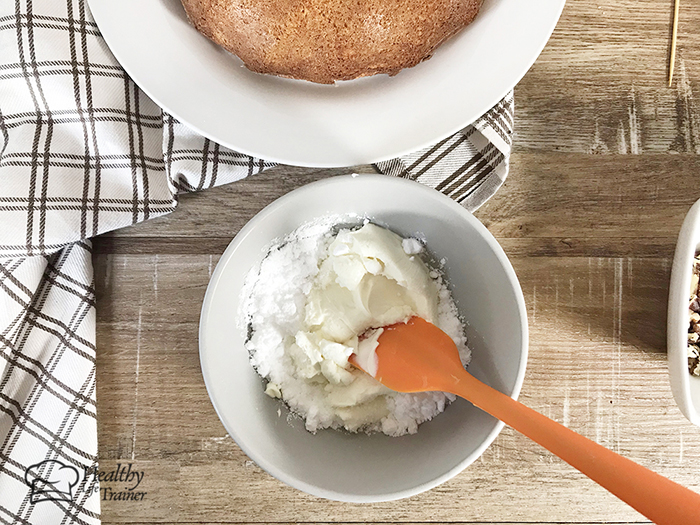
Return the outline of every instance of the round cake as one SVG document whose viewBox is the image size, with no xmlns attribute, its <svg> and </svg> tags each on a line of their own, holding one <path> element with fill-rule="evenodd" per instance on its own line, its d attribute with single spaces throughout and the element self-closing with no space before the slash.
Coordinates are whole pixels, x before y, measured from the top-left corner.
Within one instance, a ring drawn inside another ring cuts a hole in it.
<svg viewBox="0 0 700 525">
<path fill-rule="evenodd" d="M 182 0 L 190 21 L 203 34 L 240 58 L 252 71 L 328 84 L 338 80 L 346 80 L 382 73 L 393 75 L 430 57 L 436 48 L 472 21 L 478 12 L 483 0 Z"/>
</svg>

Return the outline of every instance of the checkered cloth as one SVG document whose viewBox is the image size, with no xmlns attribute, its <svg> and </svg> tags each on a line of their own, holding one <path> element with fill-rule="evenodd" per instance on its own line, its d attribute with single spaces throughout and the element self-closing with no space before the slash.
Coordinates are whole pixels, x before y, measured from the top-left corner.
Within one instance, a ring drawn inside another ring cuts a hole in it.
<svg viewBox="0 0 700 525">
<path fill-rule="evenodd" d="M 97 524 L 100 520 L 99 486 L 89 470 L 98 466 L 95 390 L 95 295 L 89 237 L 174 211 L 180 194 L 236 181 L 271 167 L 272 163 L 228 150 L 196 134 L 164 112 L 136 87 L 108 50 L 83 0 L 4 0 L 0 6 L 0 523 L 46 524 L 61 523 Z M 415 179 L 447 194 L 473 211 L 496 191 L 507 175 L 513 124 L 512 93 L 475 123 L 432 147 L 376 166 L 383 173 Z"/>
</svg>

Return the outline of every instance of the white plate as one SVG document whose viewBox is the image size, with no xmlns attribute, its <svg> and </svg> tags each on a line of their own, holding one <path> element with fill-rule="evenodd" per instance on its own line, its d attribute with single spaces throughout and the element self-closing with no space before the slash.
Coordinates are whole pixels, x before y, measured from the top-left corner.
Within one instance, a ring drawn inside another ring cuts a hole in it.
<svg viewBox="0 0 700 525">
<path fill-rule="evenodd" d="M 687 334 L 689 322 L 689 304 L 692 267 L 695 254 L 700 247 L 700 199 L 692 206 L 685 219 L 680 232 L 675 252 L 671 275 L 669 294 L 667 334 L 667 353 L 670 382 L 674 397 L 681 411 L 694 424 L 700 427 L 700 378 L 691 376 L 688 370 L 687 345 Z"/>
<path fill-rule="evenodd" d="M 169 113 L 212 140 L 240 152 L 288 164 L 323 167 L 356 165 L 384 160 L 425 147 L 461 129 L 492 107 L 520 80 L 541 52 L 556 24 L 566 0 L 485 0 L 476 21 L 436 51 L 432 58 L 391 78 L 383 75 L 328 86 L 252 73 L 242 66 L 242 62 L 200 35 L 188 22 L 179 0 L 89 0 L 91 11 L 112 52 L 136 83 Z"/>
</svg>

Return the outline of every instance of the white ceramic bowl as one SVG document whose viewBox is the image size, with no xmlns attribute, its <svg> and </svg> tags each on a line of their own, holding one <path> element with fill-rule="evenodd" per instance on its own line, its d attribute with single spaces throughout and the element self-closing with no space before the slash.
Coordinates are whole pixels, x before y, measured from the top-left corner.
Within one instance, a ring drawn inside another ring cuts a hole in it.
<svg viewBox="0 0 700 525">
<path fill-rule="evenodd" d="M 667 329 L 667 353 L 670 381 L 674 397 L 683 414 L 694 424 L 700 426 L 700 378 L 691 376 L 688 371 L 687 350 L 687 335 L 689 320 L 690 285 L 693 259 L 700 246 L 700 199 L 692 206 L 683 223 L 678 239 L 672 267 L 669 294 Z"/>
<path fill-rule="evenodd" d="M 397 438 L 326 430 L 311 435 L 300 420 L 289 419 L 282 403 L 263 394 L 263 382 L 250 365 L 243 335 L 235 323 L 241 289 L 246 273 L 260 260 L 270 242 L 293 231 L 298 225 L 322 215 L 355 213 L 373 218 L 402 235 L 424 234 L 430 251 L 439 258 L 446 258 L 446 272 L 461 314 L 468 322 L 467 333 L 473 354 L 469 369 L 475 376 L 514 398 L 520 393 L 527 360 L 527 317 L 522 291 L 506 255 L 486 228 L 466 210 L 440 193 L 413 181 L 378 175 L 333 177 L 295 190 L 266 207 L 243 228 L 228 247 L 217 266 L 206 293 L 200 323 L 200 356 L 203 375 L 210 397 L 228 433 L 251 459 L 282 482 L 317 496 L 349 502 L 385 501 L 414 495 L 452 478 L 480 456 L 504 425 L 463 400 L 458 400 L 433 420 L 420 426 L 417 434 Z"/>
</svg>

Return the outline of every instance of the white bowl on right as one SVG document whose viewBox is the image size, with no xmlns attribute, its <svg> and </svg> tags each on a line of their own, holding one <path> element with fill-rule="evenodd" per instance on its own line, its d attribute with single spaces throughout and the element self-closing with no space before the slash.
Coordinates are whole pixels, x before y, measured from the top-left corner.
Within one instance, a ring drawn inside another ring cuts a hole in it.
<svg viewBox="0 0 700 525">
<path fill-rule="evenodd" d="M 691 278 L 693 259 L 700 246 L 700 199 L 691 207 L 682 225 L 677 244 L 672 267 L 669 294 L 667 329 L 667 353 L 670 381 L 673 395 L 681 411 L 693 424 L 700 426 L 700 378 L 691 376 L 688 370 L 687 347 L 687 335 L 689 322 L 689 309 Z"/>
</svg>

